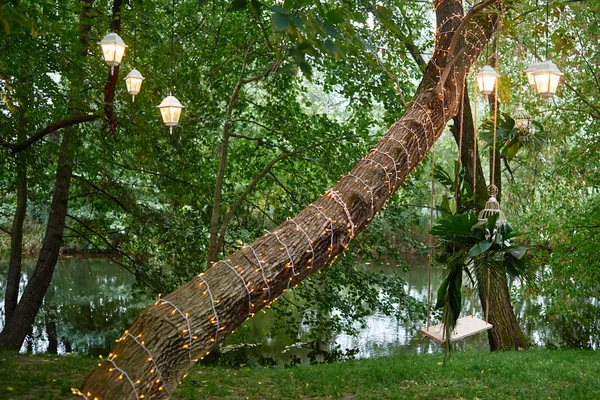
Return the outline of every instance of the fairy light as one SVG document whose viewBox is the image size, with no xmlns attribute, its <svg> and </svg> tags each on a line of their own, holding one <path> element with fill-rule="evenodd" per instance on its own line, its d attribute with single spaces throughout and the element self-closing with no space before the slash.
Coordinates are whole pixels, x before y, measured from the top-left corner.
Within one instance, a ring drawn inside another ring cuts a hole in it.
<svg viewBox="0 0 600 400">
<path fill-rule="evenodd" d="M 345 176 L 353 178 L 357 184 L 359 181 L 368 191 L 370 194 L 371 209 L 374 210 L 375 207 L 374 202 L 374 197 L 373 190 L 364 180 L 357 176 L 351 173 Z M 396 140 L 397 139 L 392 139 L 392 140 L 396 141 L 399 143 L 401 142 Z M 388 137 L 388 140 L 392 138 Z M 408 152 L 407 155 L 408 157 Z"/>
<path fill-rule="evenodd" d="M 248 295 L 248 312 L 250 316 L 252 313 L 253 304 L 251 298 L 251 291 L 248 287 L 251 283 L 250 281 L 248 282 L 243 278 L 241 274 L 237 272 L 235 268 L 227 261 L 223 260 L 219 261 L 215 265 L 219 263 L 223 263 L 229 267 L 240 279 Z"/>
<path fill-rule="evenodd" d="M 345 213 L 348 220 L 348 225 L 350 237 L 350 241 L 354 236 L 354 229 L 355 225 L 351 217 L 351 214 L 346 204 L 343 200 L 341 194 L 330 188 L 327 192 L 334 201 L 342 207 Z"/>
<path fill-rule="evenodd" d="M 258 263 L 259 268 L 262 275 L 263 280 L 265 284 L 265 289 L 263 289 L 267 291 L 269 302 L 271 298 L 270 289 L 270 288 L 269 284 L 270 280 L 266 278 L 264 270 L 263 265 L 255 250 L 251 245 L 245 244 L 242 248 L 243 251 L 247 250 L 245 249 L 250 249 Z"/>
<path fill-rule="evenodd" d="M 140 399 L 137 392 L 136 387 L 134 383 L 130 378 L 128 374 L 122 369 L 118 367 L 114 361 L 114 357 L 112 358 L 110 357 L 105 360 L 109 362 L 113 365 L 112 369 L 120 373 L 119 377 L 116 379 L 122 380 L 124 376 L 130 384 L 134 392 L 134 393 L 136 400 Z"/>
<path fill-rule="evenodd" d="M 183 332 L 188 334 L 188 343 L 187 347 L 190 364 L 193 363 L 191 354 L 192 348 L 192 335 L 190 323 L 189 318 L 189 313 L 184 313 L 173 303 L 169 301 L 160 298 L 157 302 L 170 305 L 174 309 L 172 313 L 174 314 L 176 312 L 185 320 L 187 328 L 186 332 Z"/>
<path fill-rule="evenodd" d="M 275 232 L 271 232 L 267 230 L 268 235 L 273 235 L 282 247 L 280 247 L 280 250 L 285 251 L 287 255 L 289 261 L 285 265 L 286 268 L 291 268 L 292 274 L 293 277 L 300 275 L 295 272 L 294 263 L 293 259 L 289 251 L 288 247 L 279 237 L 276 231 Z M 287 289 L 289 289 L 292 281 L 294 279 L 290 277 L 287 284 Z"/>
<path fill-rule="evenodd" d="M 387 178 L 387 183 L 384 179 L 384 184 L 388 185 L 388 190 L 391 195 L 393 192 L 393 190 L 391 185 L 391 181 L 390 177 L 391 173 L 387 170 L 385 166 L 367 156 L 362 159 L 370 163 L 374 164 L 382 169 L 385 174 Z"/>
<path fill-rule="evenodd" d="M 310 248 L 311 258 L 308 260 L 306 268 L 311 270 L 312 266 L 312 263 L 314 259 L 315 255 L 314 254 L 313 242 L 310 238 L 306 231 L 292 218 L 290 221 L 294 223 L 296 226 L 296 231 L 301 231 L 304 235 L 307 241 L 309 248 Z"/>
<path fill-rule="evenodd" d="M 421 147 L 418 138 L 419 140 L 420 135 L 419 135 L 407 125 L 404 121 L 399 121 L 399 125 L 405 128 L 408 132 L 412 134 L 415 139 L 415 141 L 417 145 L 417 149 L 419 154 L 419 158 L 422 159 L 424 156 L 421 151 Z"/>
<path fill-rule="evenodd" d="M 136 336 L 132 335 L 129 331 L 126 330 L 123 336 L 116 341 L 123 341 L 127 339 L 127 338 L 131 338 L 135 343 L 145 351 L 148 356 L 146 359 L 147 361 L 152 363 L 153 367 L 150 371 L 151 375 L 154 371 L 160 380 L 160 381 L 164 381 L 160 370 L 157 365 L 154 357 L 149 349 L 145 346 L 145 342 L 142 340 L 137 340 L 143 337 L 141 333 Z M 154 303 L 158 306 L 158 301 Z M 144 397 L 143 393 L 140 398 Z M 165 391 L 169 394 L 168 390 Z"/>
<path fill-rule="evenodd" d="M 216 341 L 218 337 L 218 333 L 220 329 L 220 325 L 218 316 L 215 305 L 215 301 L 212 294 L 209 286 L 207 281 L 203 278 L 203 274 L 202 273 L 196 276 L 201 280 L 204 285 L 206 285 L 206 291 L 202 294 L 207 293 L 208 293 L 209 297 L 210 297 L 212 309 L 213 309 L 214 317 L 208 321 L 212 324 L 215 323 L 216 325 L 216 330 L 214 338 L 214 341 Z"/>
<path fill-rule="evenodd" d="M 330 234 L 331 238 L 330 245 L 328 248 L 328 258 L 325 263 L 326 263 L 331 259 L 334 243 L 334 238 L 333 223 L 332 219 L 327 216 L 318 206 L 314 204 L 310 204 L 309 207 L 312 207 L 316 209 L 318 213 L 324 217 L 330 224 Z"/>
<path fill-rule="evenodd" d="M 413 102 L 413 104 L 414 104 L 420 107 L 420 108 L 427 117 L 430 125 L 431 125 L 432 142 L 435 141 L 435 128 L 432 120 L 428 110 L 424 107 L 418 102 Z M 423 128 L 426 134 L 426 132 L 425 125 L 423 122 Z"/>
<path fill-rule="evenodd" d="M 395 177 L 394 185 L 393 186 L 394 188 L 398 185 L 399 181 L 399 174 L 397 162 L 394 157 L 393 157 L 388 153 L 380 150 L 376 148 L 375 148 L 371 150 L 372 155 L 373 154 L 380 154 L 386 157 L 392 161 L 394 169 Z"/>
</svg>

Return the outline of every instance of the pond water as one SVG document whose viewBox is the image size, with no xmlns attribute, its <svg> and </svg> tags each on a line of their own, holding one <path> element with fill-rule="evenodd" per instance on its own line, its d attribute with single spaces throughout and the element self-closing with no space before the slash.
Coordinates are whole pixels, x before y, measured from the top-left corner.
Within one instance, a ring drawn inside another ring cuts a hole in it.
<svg viewBox="0 0 600 400">
<path fill-rule="evenodd" d="M 30 336 L 21 350 L 34 353 L 47 352 L 78 352 L 92 355 L 107 354 L 114 345 L 114 341 L 131 323 L 138 312 L 154 300 L 134 297 L 131 288 L 134 282 L 133 277 L 119 266 L 101 258 L 64 257 L 60 259 L 41 311 L 37 318 Z M 425 321 L 407 323 L 399 322 L 393 317 L 376 313 L 368 317 L 356 336 L 341 334 L 336 337 L 334 345 L 342 349 L 358 349 L 357 357 L 362 358 L 404 353 L 418 353 L 441 352 L 442 347 L 418 334 Z M 274 312 L 265 312 L 248 321 L 226 340 L 224 351 L 245 342 L 244 352 L 253 357 L 268 357 L 285 364 L 293 357 L 304 358 L 309 350 L 298 344 L 303 339 L 301 334 L 296 337 L 270 334 L 274 321 Z M 409 272 L 403 272 L 396 262 L 365 263 L 358 268 L 370 268 L 390 273 L 396 273 L 406 280 L 406 288 L 410 295 L 425 302 L 427 296 L 427 268 L 424 259 L 412 260 Z M 457 350 L 488 349 L 487 334 L 482 333 L 457 342 Z M 4 294 L 7 262 L 0 270 L 0 293 Z M 432 288 L 438 288 L 441 274 L 434 269 L 432 276 Z M 540 336 L 532 325 L 525 327 L 528 334 L 538 341 Z M 464 310 L 471 310 L 470 296 L 465 296 Z M 33 269 L 34 263 L 24 264 L 24 270 L 28 273 Z M 514 309 L 518 315 L 524 310 L 519 306 Z M 22 277 L 21 287 L 26 285 L 26 277 Z M 3 325 L 3 317 L 0 313 L 0 329 Z M 4 307 L 2 297 L 0 308 L 3 314 Z M 480 316 L 480 311 L 476 306 L 475 313 Z"/>
</svg>

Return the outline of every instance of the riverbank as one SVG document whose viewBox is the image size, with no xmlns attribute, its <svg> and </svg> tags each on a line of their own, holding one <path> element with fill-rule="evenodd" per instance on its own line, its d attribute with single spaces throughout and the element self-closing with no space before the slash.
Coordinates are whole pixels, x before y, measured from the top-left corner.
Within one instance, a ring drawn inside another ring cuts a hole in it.
<svg viewBox="0 0 600 400">
<path fill-rule="evenodd" d="M 180 400 L 207 399 L 213 400 L 236 399 L 455 399 L 600 399 L 600 352 L 579 350 L 531 350 L 519 352 L 455 352 L 444 367 L 441 354 L 409 355 L 360 360 L 326 365 L 303 365 L 291 368 L 224 368 L 199 366 L 193 369 L 188 377 L 172 398 Z M 77 356 L 30 356 L 0 351 L 0 398 L 5 400 L 34 398 L 53 399 L 72 399 L 70 388 L 81 383 L 85 376 L 97 364 L 97 359 Z"/>
</svg>

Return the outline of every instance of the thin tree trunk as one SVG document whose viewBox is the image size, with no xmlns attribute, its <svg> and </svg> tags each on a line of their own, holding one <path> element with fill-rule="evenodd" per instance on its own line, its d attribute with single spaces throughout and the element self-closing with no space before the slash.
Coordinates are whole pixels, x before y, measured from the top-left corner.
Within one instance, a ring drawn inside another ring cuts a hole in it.
<svg viewBox="0 0 600 400">
<path fill-rule="evenodd" d="M 19 284 L 21 276 L 23 233 L 23 226 L 27 208 L 27 167 L 25 158 L 25 154 L 20 153 L 16 155 L 17 177 L 17 205 L 13 221 L 11 232 L 11 244 L 9 268 L 7 276 L 7 285 L 5 295 L 5 326 L 11 320 L 18 303 Z"/>
<path fill-rule="evenodd" d="M 53 196 L 45 234 L 36 266 L 14 312 L 13 318 L 8 321 L 0 335 L 0 346 L 8 349 L 19 350 L 28 332 L 32 325 L 40 307 L 47 289 L 50 284 L 61 246 L 67 207 L 71 176 L 71 162 L 75 135 L 74 128 L 69 128 L 63 135 L 58 161 Z"/>
<path fill-rule="evenodd" d="M 82 388 L 74 391 L 85 398 L 116 399 L 168 399 L 177 383 L 186 377 L 189 368 L 206 355 L 235 328 L 307 277 L 332 262 L 366 226 L 419 163 L 444 130 L 447 122 L 457 111 L 457 85 L 463 86 L 465 75 L 482 49 L 472 47 L 462 39 L 465 34 L 477 37 L 477 43 L 486 44 L 498 16 L 492 12 L 482 15 L 477 11 L 497 1 L 486 1 L 474 7 L 461 24 L 461 19 L 452 17 L 463 12 L 459 2 L 447 0 L 437 4 L 438 27 L 443 22 L 444 31 L 460 31 L 461 37 L 452 41 L 453 35 L 437 35 L 436 50 L 413 100 L 404 113 L 377 145 L 349 174 L 341 178 L 335 186 L 297 215 L 253 243 L 219 262 L 176 291 L 159 300 L 138 315 L 131 328 L 122 335 L 113 351 L 85 381 Z M 454 58 L 450 60 L 445 50 L 452 49 L 451 43 L 456 43 Z M 452 72 L 452 79 L 444 79 Z"/>
<path fill-rule="evenodd" d="M 77 128 L 72 126 L 64 129 L 60 146 L 55 179 L 55 184 L 44 238 L 35 269 L 14 311 L 13 316 L 6 324 L 0 335 L 0 346 L 8 349 L 19 350 L 33 323 L 41 305 L 45 294 L 50 284 L 62 243 L 72 172 L 72 163 L 74 148 L 77 144 Z M 90 11 L 93 0 L 83 0 L 81 4 L 79 29 L 80 55 L 82 59 L 86 58 L 89 45 L 91 28 L 90 21 Z M 74 76 L 71 80 L 72 90 L 80 86 L 84 80 L 80 77 Z M 79 104 L 74 104 L 71 109 L 76 116 Z"/>
<path fill-rule="evenodd" d="M 226 111 L 222 142 L 214 194 L 213 201 L 209 234 L 209 243 L 207 261 L 207 266 L 211 266 L 218 258 L 219 248 L 219 231 L 220 209 L 221 198 L 223 189 L 224 179 L 227 162 L 228 150 L 231 126 L 231 118 L 235 104 L 237 103 L 239 93 L 244 83 L 244 76 L 252 43 L 247 50 L 243 60 L 241 69 L 238 81 L 233 91 Z"/>
</svg>

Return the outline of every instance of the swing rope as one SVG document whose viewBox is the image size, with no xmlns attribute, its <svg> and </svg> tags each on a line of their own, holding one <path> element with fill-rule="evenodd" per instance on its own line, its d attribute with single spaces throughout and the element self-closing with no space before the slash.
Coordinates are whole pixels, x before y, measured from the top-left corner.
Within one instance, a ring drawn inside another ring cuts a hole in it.
<svg viewBox="0 0 600 400">
<path fill-rule="evenodd" d="M 500 80 L 498 77 L 494 90 L 494 118 L 493 139 L 492 160 L 490 194 L 495 197 L 499 190 L 495 184 L 496 151 L 497 131 L 497 121 L 499 104 L 498 91 Z M 500 36 L 500 26 L 498 26 L 496 30 L 496 37 L 494 49 L 495 53 L 495 68 L 499 76 L 499 56 L 498 51 Z M 485 319 L 487 324 L 489 320 L 489 306 L 490 284 L 490 271 L 488 267 L 487 274 L 486 302 Z"/>
<path fill-rule="evenodd" d="M 432 147 L 431 176 L 431 191 L 430 204 L 429 237 L 429 246 L 428 269 L 428 282 L 427 305 L 427 317 L 426 328 L 428 331 L 430 326 L 431 310 L 431 274 L 433 254 L 433 236 L 431 233 L 433 226 L 433 212 L 434 206 L 435 184 L 434 174 L 435 170 L 435 143 Z"/>
</svg>

